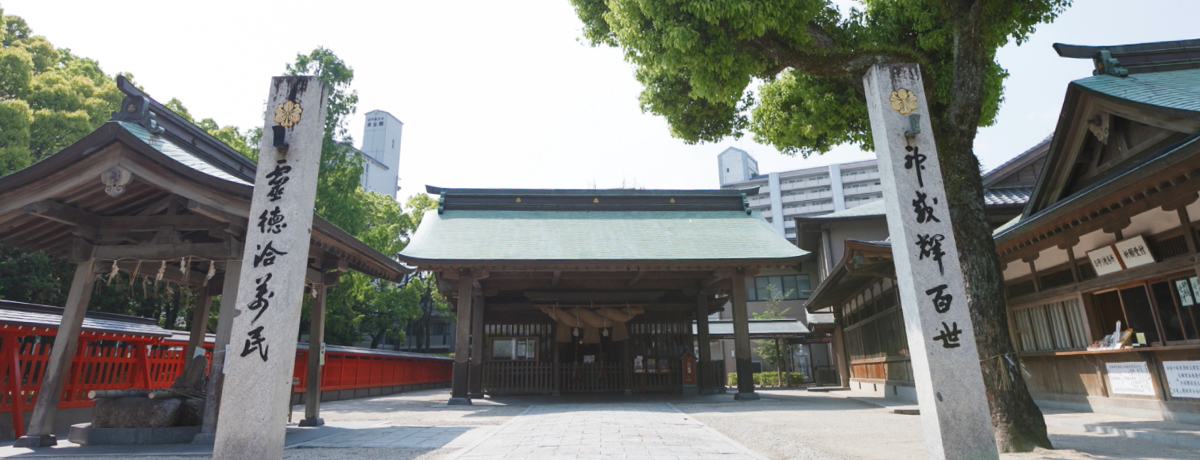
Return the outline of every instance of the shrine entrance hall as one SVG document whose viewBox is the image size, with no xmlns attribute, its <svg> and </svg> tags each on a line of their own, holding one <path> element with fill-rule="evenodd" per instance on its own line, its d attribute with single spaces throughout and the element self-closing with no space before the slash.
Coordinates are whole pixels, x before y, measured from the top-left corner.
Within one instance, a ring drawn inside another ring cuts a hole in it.
<svg viewBox="0 0 1200 460">
<path fill-rule="evenodd" d="M 756 399 L 751 371 L 749 333 L 745 301 L 745 278 L 764 268 L 794 266 L 807 254 L 773 231 L 761 216 L 749 209 L 744 191 L 447 189 L 430 187 L 429 192 L 440 196 L 438 208 L 427 213 L 412 240 L 399 257 L 405 264 L 436 273 L 440 292 L 448 298 L 457 317 L 454 372 L 450 404 L 467 404 L 486 395 L 556 395 L 574 393 L 713 393 L 724 390 L 724 362 L 709 355 L 709 343 L 708 317 L 729 303 L 733 310 L 739 399 Z"/>
</svg>

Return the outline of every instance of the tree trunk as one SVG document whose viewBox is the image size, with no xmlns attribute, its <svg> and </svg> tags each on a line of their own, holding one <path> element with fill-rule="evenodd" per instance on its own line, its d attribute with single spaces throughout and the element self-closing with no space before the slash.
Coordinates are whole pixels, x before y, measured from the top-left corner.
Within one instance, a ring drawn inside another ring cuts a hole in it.
<svg viewBox="0 0 1200 460">
<path fill-rule="evenodd" d="M 973 152 L 973 142 L 977 132 L 982 104 L 985 73 L 993 57 L 982 45 L 974 22 L 979 8 L 978 4 L 956 16 L 962 19 L 956 31 L 954 71 L 952 90 L 956 97 L 933 122 L 953 222 L 980 359 L 997 447 L 1003 452 L 1025 452 L 1037 447 L 1051 448 L 1043 416 L 1029 393 L 1017 364 L 1015 351 L 1009 332 L 1003 277 L 991 230 L 986 218 L 979 162 Z"/>
<path fill-rule="evenodd" d="M 372 339 L 369 349 L 377 349 L 382 339 L 386 335 L 383 331 L 376 334 L 372 334 Z"/>
</svg>

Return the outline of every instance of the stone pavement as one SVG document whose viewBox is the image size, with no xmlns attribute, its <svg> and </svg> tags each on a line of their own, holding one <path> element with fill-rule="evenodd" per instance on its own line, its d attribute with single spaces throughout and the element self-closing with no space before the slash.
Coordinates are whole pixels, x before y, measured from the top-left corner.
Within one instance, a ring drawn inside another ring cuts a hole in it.
<svg viewBox="0 0 1200 460">
<path fill-rule="evenodd" d="M 423 449 L 460 448 L 466 447 L 478 441 L 495 430 L 495 427 L 449 426 L 391 426 L 385 422 L 374 426 L 347 431 L 306 442 L 288 446 L 288 447 L 317 448 L 403 448 Z"/>
<path fill-rule="evenodd" d="M 682 459 L 759 459 L 763 458 L 666 403 L 600 403 L 585 404 L 536 405 L 475 444 L 457 453 L 454 459 L 544 458 L 567 459 L 654 459 L 659 460 Z"/>
</svg>

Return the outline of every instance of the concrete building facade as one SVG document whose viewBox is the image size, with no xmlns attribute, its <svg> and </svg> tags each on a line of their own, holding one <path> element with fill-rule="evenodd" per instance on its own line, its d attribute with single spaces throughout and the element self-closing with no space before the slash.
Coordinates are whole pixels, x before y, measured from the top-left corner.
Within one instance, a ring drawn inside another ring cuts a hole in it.
<svg viewBox="0 0 1200 460">
<path fill-rule="evenodd" d="M 403 123 L 387 111 L 375 110 L 367 113 L 360 153 L 364 158 L 364 166 L 361 183 L 364 190 L 371 191 L 395 198 L 400 188 L 398 172 Z"/>
<path fill-rule="evenodd" d="M 750 197 L 750 207 L 761 213 L 780 234 L 793 241 L 796 236 L 794 218 L 821 215 L 852 208 L 880 200 L 883 196 L 875 159 L 781 172 L 759 173 L 757 162 L 747 151 L 731 147 L 718 155 L 721 189 L 745 189 L 757 187 L 759 191 L 757 195 Z"/>
</svg>

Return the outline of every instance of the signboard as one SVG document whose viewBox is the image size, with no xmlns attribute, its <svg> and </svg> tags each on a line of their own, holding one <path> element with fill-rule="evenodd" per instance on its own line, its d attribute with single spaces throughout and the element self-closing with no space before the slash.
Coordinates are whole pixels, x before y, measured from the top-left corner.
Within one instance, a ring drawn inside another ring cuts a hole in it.
<svg viewBox="0 0 1200 460">
<path fill-rule="evenodd" d="M 1170 394 L 1173 398 L 1200 398 L 1200 361 L 1165 361 L 1162 363 L 1165 372 Z"/>
<path fill-rule="evenodd" d="M 1154 396 L 1155 392 L 1148 367 L 1145 362 L 1110 362 L 1106 364 L 1109 380 L 1110 391 L 1114 394 Z"/>
<path fill-rule="evenodd" d="M 1118 258 L 1113 246 L 1104 246 L 1087 253 L 1090 260 L 1098 276 L 1118 272 L 1123 268 Z"/>
<path fill-rule="evenodd" d="M 1138 236 L 1118 242 L 1113 245 L 1123 262 L 1125 268 L 1131 268 L 1156 262 L 1142 236 Z"/>
<path fill-rule="evenodd" d="M 1095 249 L 1087 253 L 1098 276 L 1116 272 L 1125 269 L 1150 264 L 1156 262 L 1142 235 L 1117 242 L 1111 245 Z"/>
</svg>

